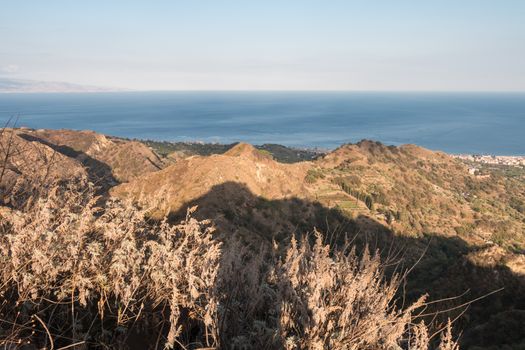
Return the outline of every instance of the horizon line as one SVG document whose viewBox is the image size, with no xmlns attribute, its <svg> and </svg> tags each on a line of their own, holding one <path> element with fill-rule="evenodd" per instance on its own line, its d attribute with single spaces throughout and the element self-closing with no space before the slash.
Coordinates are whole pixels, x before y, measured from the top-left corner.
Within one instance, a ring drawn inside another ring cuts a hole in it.
<svg viewBox="0 0 525 350">
<path fill-rule="evenodd" d="M 233 92 L 240 93 L 244 92 L 249 93 L 267 92 L 282 93 L 370 93 L 492 93 L 515 94 L 524 94 L 525 90 L 370 90 L 348 89 L 325 89 L 321 90 L 309 89 L 299 89 L 295 90 L 291 89 L 282 90 L 278 89 L 195 89 L 137 89 L 110 89 L 101 91 L 66 91 L 68 90 L 60 91 L 0 91 L 0 94 L 10 95 L 11 94 L 95 94 L 118 93 L 164 93 L 173 92 L 210 93 Z"/>
</svg>

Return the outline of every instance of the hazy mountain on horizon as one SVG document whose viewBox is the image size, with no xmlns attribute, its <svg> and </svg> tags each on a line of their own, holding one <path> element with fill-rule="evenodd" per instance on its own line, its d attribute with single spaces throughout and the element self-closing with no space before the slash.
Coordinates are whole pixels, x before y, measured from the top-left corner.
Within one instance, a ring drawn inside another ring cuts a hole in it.
<svg viewBox="0 0 525 350">
<path fill-rule="evenodd" d="M 45 81 L 41 81 L 0 77 L 0 93 L 30 93 L 41 92 L 45 93 L 52 92 L 101 92 L 122 91 L 126 91 L 123 89 L 77 84 L 65 82 Z"/>
</svg>

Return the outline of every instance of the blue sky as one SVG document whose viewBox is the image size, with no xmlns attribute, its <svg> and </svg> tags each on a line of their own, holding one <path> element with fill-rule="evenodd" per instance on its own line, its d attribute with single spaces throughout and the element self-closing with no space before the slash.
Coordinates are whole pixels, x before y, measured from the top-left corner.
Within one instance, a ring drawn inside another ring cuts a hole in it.
<svg viewBox="0 0 525 350">
<path fill-rule="evenodd" d="M 147 1 L 0 0 L 0 78 L 60 81 L 79 84 L 145 90 L 366 90 L 525 91 L 525 1 L 521 0 L 415 0 L 325 1 L 301 0 L 229 1 L 225 0 Z"/>
</svg>

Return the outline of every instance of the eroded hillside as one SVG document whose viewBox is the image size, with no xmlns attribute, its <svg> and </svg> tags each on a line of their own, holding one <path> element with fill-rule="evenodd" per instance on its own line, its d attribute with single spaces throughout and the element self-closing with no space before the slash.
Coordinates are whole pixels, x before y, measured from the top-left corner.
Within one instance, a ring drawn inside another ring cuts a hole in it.
<svg viewBox="0 0 525 350">
<path fill-rule="evenodd" d="M 31 141 L 39 142 L 50 146 L 58 152 L 69 157 L 76 159 L 89 169 L 107 179 L 112 177 L 116 182 L 126 182 L 143 174 L 156 171 L 161 169 L 166 165 L 157 154 L 148 147 L 139 142 L 110 137 L 90 131 L 54 130 L 27 130 L 19 131 L 19 136 Z"/>
<path fill-rule="evenodd" d="M 214 187 L 229 182 L 234 182 L 244 186 L 254 194 L 269 199 L 275 199 L 296 196 L 304 196 L 305 186 L 302 180 L 311 164 L 306 163 L 282 164 L 275 161 L 268 155 L 256 149 L 250 145 L 240 143 L 222 155 L 200 156 L 191 156 L 177 161 L 163 170 L 145 175 L 130 182 L 117 187 L 112 191 L 115 195 L 124 196 L 130 196 L 145 205 L 150 204 L 157 200 L 161 201 L 161 209 L 168 212 L 179 211 L 184 204 L 204 195 Z M 224 193 L 223 201 L 235 194 Z"/>
</svg>

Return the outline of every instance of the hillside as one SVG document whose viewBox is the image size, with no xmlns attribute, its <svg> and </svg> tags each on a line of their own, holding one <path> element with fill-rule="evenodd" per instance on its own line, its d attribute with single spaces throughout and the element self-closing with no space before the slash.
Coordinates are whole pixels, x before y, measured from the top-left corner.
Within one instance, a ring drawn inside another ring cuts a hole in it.
<svg viewBox="0 0 525 350">
<path fill-rule="evenodd" d="M 317 159 L 286 164 L 275 160 L 270 153 L 242 142 L 225 148 L 222 154 L 199 155 L 180 153 L 175 157 L 161 157 L 143 143 L 105 136 L 89 131 L 6 129 L 2 134 L 1 145 L 16 144 L 0 181 L 2 196 L 0 216 L 11 217 L 22 192 L 13 191 L 26 183 L 37 184 L 51 178 L 56 183 L 77 179 L 89 179 L 107 199 L 114 197 L 126 201 L 131 200 L 146 210 L 146 217 L 178 223 L 187 219 L 187 208 L 199 206 L 192 216 L 199 220 L 211 220 L 215 228 L 214 237 L 227 247 L 251 251 L 271 249 L 272 244 L 292 244 L 293 236 L 301 237 L 317 229 L 325 234 L 325 242 L 335 249 L 349 238 L 361 253 L 365 245 L 380 251 L 383 259 L 401 262 L 406 267 L 417 263 L 406 286 L 405 297 L 411 302 L 427 292 L 432 300 L 461 296 L 440 306 L 451 310 L 431 322 L 444 322 L 447 317 L 457 318 L 457 326 L 464 331 L 463 345 L 468 349 L 495 349 L 500 343 L 519 347 L 525 339 L 514 332 L 502 340 L 500 336 L 505 329 L 518 329 L 525 325 L 525 254 L 525 179 L 512 172 L 488 169 L 474 173 L 469 171 L 469 165 L 444 153 L 431 151 L 414 145 L 390 146 L 367 140 L 343 146 Z M 458 305 L 482 297 L 500 288 L 505 288 L 471 305 L 468 311 Z"/>
<path fill-rule="evenodd" d="M 0 175 L 0 203 L 9 203 L 20 202 L 40 188 L 50 184 L 62 183 L 86 179 L 103 193 L 117 184 L 131 180 L 143 174 L 155 172 L 167 165 L 157 154 L 146 146 L 138 142 L 109 137 L 90 131 L 54 130 L 36 130 L 25 128 L 14 129 L 3 128 L 0 134 L 0 139 L 2 163 L 2 171 Z"/>
<path fill-rule="evenodd" d="M 198 216 L 214 220 L 220 233 L 227 236 L 234 233 L 242 240 L 255 244 L 260 238 L 288 240 L 291 232 L 304 233 L 315 227 L 330 234 L 331 240 L 340 240 L 344 235 L 357 236 L 356 243 L 367 242 L 387 251 L 392 244 L 402 251 L 409 266 L 424 253 L 424 257 L 413 272 L 411 289 L 429 293 L 434 298 L 444 298 L 470 291 L 463 301 L 480 297 L 508 284 L 515 286 L 493 298 L 491 303 L 505 302 L 508 306 L 492 308 L 482 303 L 471 308 L 463 324 L 466 328 L 491 322 L 486 318 L 493 314 L 499 317 L 509 310 L 523 307 L 524 300 L 514 294 L 524 286 L 525 260 L 523 253 L 525 238 L 525 215 L 516 204 L 525 202 L 525 184 L 522 179 L 502 176 L 498 173 L 472 175 L 466 164 L 443 153 L 435 152 L 413 145 L 394 147 L 371 141 L 363 141 L 356 144 L 345 145 L 313 162 L 301 162 L 289 165 L 278 163 L 248 145 L 240 144 L 221 155 L 187 157 L 157 173 L 148 174 L 113 189 L 112 193 L 123 198 L 133 198 L 143 205 L 160 208 L 163 214 L 170 212 L 174 218 L 183 218 L 185 207 L 199 205 Z M 472 334 L 467 332 L 466 339 L 476 344 Z"/>
<path fill-rule="evenodd" d="M 119 182 L 126 182 L 142 174 L 156 171 L 162 169 L 165 165 L 158 155 L 142 143 L 134 141 L 129 141 L 107 136 L 90 131 L 52 130 L 28 130 L 23 133 L 29 138 L 34 138 L 57 146 L 57 150 L 78 160 L 89 167 L 97 167 L 96 161 L 101 165 L 105 164 L 108 168 L 108 172 Z"/>
<path fill-rule="evenodd" d="M 200 209 L 197 213 L 198 217 L 211 219 L 226 232 L 245 232 L 244 237 L 248 237 L 255 232 L 268 238 L 279 232 L 292 229 L 289 214 L 279 213 L 280 219 L 273 215 L 270 202 L 308 196 L 308 191 L 303 181 L 307 171 L 312 166 L 308 163 L 284 164 L 274 161 L 272 157 L 248 144 L 239 143 L 225 153 L 208 156 L 192 156 L 178 160 L 173 164 L 160 171 L 142 176 L 128 183 L 122 184 L 111 190 L 111 194 L 123 198 L 132 198 L 145 207 L 154 207 L 155 216 L 159 217 L 168 214 L 176 218 L 183 217 L 187 207 L 198 204 Z M 270 213 L 274 219 L 269 220 Z M 239 225 L 243 220 L 245 224 Z"/>
<path fill-rule="evenodd" d="M 170 211 L 180 210 L 183 204 L 205 194 L 210 191 L 212 187 L 229 181 L 244 184 L 251 192 L 269 199 L 301 194 L 304 188 L 302 181 L 288 181 L 292 179 L 303 179 L 309 164 L 287 165 L 278 163 L 265 154 L 259 151 L 250 145 L 240 143 L 221 155 L 213 155 L 208 157 L 192 156 L 180 160 L 160 171 L 142 176 L 128 183 L 119 186 L 111 193 L 118 194 L 127 194 L 139 199 L 140 202 L 162 198 L 163 202 L 163 209 Z"/>
<path fill-rule="evenodd" d="M 243 184 L 254 195 L 270 200 L 292 197 L 318 202 L 328 208 L 333 208 L 352 218 L 362 215 L 370 217 L 402 235 L 412 235 L 416 237 L 426 234 L 461 237 L 471 243 L 479 245 L 495 243 L 510 249 L 525 249 L 525 212 L 517 205 L 525 201 L 525 187 L 522 180 L 498 175 L 474 175 L 469 173 L 467 165 L 443 153 L 430 151 L 413 145 L 390 147 L 371 141 L 363 141 L 354 145 L 345 145 L 313 162 L 301 162 L 289 165 L 278 163 L 249 145 L 238 144 L 221 155 L 184 157 L 160 172 L 148 174 L 116 188 L 113 193 L 119 195 L 130 195 L 142 202 L 154 200 L 163 193 L 163 211 L 174 212 L 180 210 L 182 205 L 204 195 L 215 186 L 229 182 Z"/>
<path fill-rule="evenodd" d="M 26 138 L 24 131 L 9 129 L 0 129 L 0 155 L 1 159 L 0 176 L 0 206 L 5 205 L 13 207 L 21 205 L 36 191 L 47 183 L 56 183 L 70 181 L 87 177 L 88 173 L 81 163 L 59 152 L 56 152 L 54 148 L 47 144 Z"/>
<path fill-rule="evenodd" d="M 525 249 L 525 211 L 518 204 L 525 201 L 525 186 L 522 179 L 506 177 L 493 173 L 482 175 L 474 175 L 469 173 L 467 165 L 443 153 L 430 151 L 413 145 L 406 145 L 398 147 L 388 147 L 372 141 L 363 141 L 357 144 L 342 146 L 317 162 L 317 168 L 319 187 L 337 185 L 345 192 L 360 199 L 371 207 L 370 214 L 400 233 L 419 235 L 424 233 L 451 236 L 457 235 L 473 243 L 497 243 L 508 248 Z"/>
</svg>

